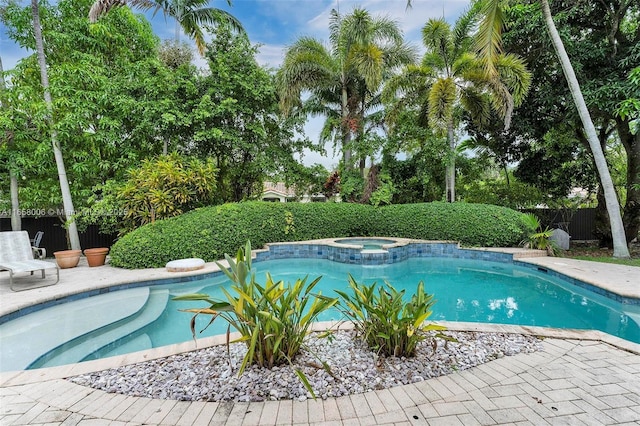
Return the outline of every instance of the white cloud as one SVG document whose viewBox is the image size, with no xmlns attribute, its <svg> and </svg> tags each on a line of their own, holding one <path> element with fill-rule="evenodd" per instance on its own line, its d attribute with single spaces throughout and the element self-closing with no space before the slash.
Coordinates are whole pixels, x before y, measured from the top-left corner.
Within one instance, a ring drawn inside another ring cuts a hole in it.
<svg viewBox="0 0 640 426">
<path fill-rule="evenodd" d="M 284 57 L 285 46 L 281 45 L 270 45 L 264 44 L 259 46 L 259 51 L 257 55 L 256 54 L 256 59 L 260 65 L 276 68 L 281 65 Z"/>
<path fill-rule="evenodd" d="M 309 29 L 313 29 L 317 33 L 319 38 L 327 38 L 330 13 L 331 9 L 338 9 L 342 15 L 350 13 L 356 6 L 367 10 L 374 16 L 385 16 L 398 22 L 408 41 L 420 44 L 420 31 L 428 19 L 443 17 L 452 24 L 459 17 L 462 12 L 469 4 L 469 0 L 412 0 L 412 7 L 407 9 L 405 0 L 366 0 L 362 1 L 352 0 L 334 0 L 328 7 L 308 21 Z"/>
</svg>

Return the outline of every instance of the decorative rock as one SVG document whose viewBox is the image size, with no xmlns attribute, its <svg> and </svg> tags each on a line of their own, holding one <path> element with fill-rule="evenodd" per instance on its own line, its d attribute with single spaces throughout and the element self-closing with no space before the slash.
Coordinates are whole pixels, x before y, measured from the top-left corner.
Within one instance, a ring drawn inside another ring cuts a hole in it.
<svg viewBox="0 0 640 426">
<path fill-rule="evenodd" d="M 188 258 L 184 259 L 175 260 L 171 261 L 166 264 L 166 270 L 170 272 L 184 272 L 202 269 L 205 265 L 204 259 L 194 258 Z"/>
<path fill-rule="evenodd" d="M 226 401 L 247 402 L 284 399 L 303 400 L 310 397 L 296 373 L 296 369 L 301 369 L 312 384 L 316 395 L 323 399 L 361 393 L 420 381 L 472 367 L 500 357 L 533 352 L 542 348 L 537 337 L 514 334 L 446 331 L 447 335 L 458 341 L 449 342 L 433 337 L 418 344 L 415 357 L 401 358 L 377 356 L 358 339 L 353 331 L 336 331 L 330 341 L 312 333 L 305 340 L 306 349 L 293 359 L 294 366 L 283 365 L 271 370 L 249 364 L 240 377 L 237 372 L 247 349 L 244 343 L 232 343 L 229 349 L 234 371 L 229 371 L 226 345 L 221 345 L 136 364 L 70 378 L 72 382 L 110 392 L 134 396 L 192 401 Z M 311 366 L 317 364 L 317 356 L 331 366 L 331 373 Z M 438 343 L 434 352 L 432 338 Z"/>
<path fill-rule="evenodd" d="M 565 231 L 561 229 L 554 229 L 552 234 L 550 240 L 556 243 L 560 249 L 564 250 L 568 250 L 570 247 L 570 242 L 571 236 Z"/>
</svg>

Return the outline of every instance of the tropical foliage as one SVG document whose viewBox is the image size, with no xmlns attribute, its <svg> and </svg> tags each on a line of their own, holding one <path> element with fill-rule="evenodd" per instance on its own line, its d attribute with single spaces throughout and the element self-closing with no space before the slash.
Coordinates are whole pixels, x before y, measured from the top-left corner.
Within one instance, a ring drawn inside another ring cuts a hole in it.
<svg viewBox="0 0 640 426">
<path fill-rule="evenodd" d="M 553 18 L 548 0 L 540 0 L 543 20 L 567 82 L 571 96 L 579 117 L 584 138 L 588 144 L 598 173 L 610 222 L 614 249 L 614 257 L 629 257 L 629 253 L 620 207 L 600 140 L 577 77 L 574 68 Z M 504 23 L 505 15 L 502 9 L 504 4 L 499 0 L 487 0 L 482 3 L 482 12 L 483 17 L 476 40 L 476 45 L 479 50 L 486 74 L 491 78 L 498 78 L 498 59 L 502 48 L 501 39 L 501 33 Z M 631 7 L 631 2 L 624 2 L 625 6 L 613 8 L 616 20 L 615 31 L 607 37 L 601 34 L 601 42 L 607 39 L 614 44 L 618 35 L 618 30 L 624 28 L 618 24 Z M 608 7 L 602 16 L 611 15 Z M 616 49 L 612 44 L 611 48 Z"/>
<path fill-rule="evenodd" d="M 96 0 L 91 7 L 88 14 L 90 22 L 96 23 L 101 16 L 107 13 L 112 9 L 126 4 L 142 10 L 155 9 L 155 11 L 161 10 L 165 15 L 174 18 L 186 34 L 194 40 L 199 53 L 203 55 L 206 49 L 205 36 L 202 26 L 214 26 L 218 24 L 225 24 L 230 25 L 238 31 L 244 31 L 238 20 L 226 11 L 208 6 L 210 0 L 157 0 L 153 1 L 141 0 L 120 1 L 108 0 Z M 227 4 L 231 5 L 231 0 L 227 0 Z"/>
<path fill-rule="evenodd" d="M 453 200 L 498 204 L 518 208 L 552 203 L 580 190 L 598 209 L 596 234 L 603 244 L 615 244 L 617 256 L 625 255 L 625 242 L 637 237 L 640 230 L 640 166 L 638 144 L 638 4 L 632 0 L 572 3 L 478 0 L 452 25 L 440 19 L 425 20 L 422 33 L 425 56 L 416 64 L 415 50 L 406 43 L 397 23 L 358 7 L 347 13 L 330 13 L 328 41 L 302 37 L 292 42 L 278 71 L 257 64 L 257 49 L 230 16 L 201 2 L 125 2 L 66 0 L 23 7 L 19 2 L 6 0 L 0 8 L 0 17 L 11 39 L 33 53 L 42 40 L 42 53 L 28 56 L 2 75 L 6 85 L 0 96 L 0 206 L 66 212 L 71 199 L 80 225 L 99 223 L 104 229 L 133 228 L 144 221 L 125 223 L 122 216 L 107 217 L 84 212 L 117 211 L 129 173 L 161 154 L 179 153 L 186 163 L 195 159 L 216 169 L 214 191 L 201 205 L 260 198 L 264 181 L 283 181 L 296 187 L 296 195 L 325 192 L 334 200 L 386 206 L 380 214 L 385 217 L 395 204 Z M 143 15 L 133 15 L 132 10 L 158 10 L 179 21 L 185 33 L 197 40 L 205 69 L 196 68 L 190 47 L 176 40 L 160 44 Z M 309 150 L 323 152 L 326 141 L 344 153 L 337 170 L 303 166 L 299 160 Z M 316 115 L 326 120 L 319 140 L 310 142 L 303 133 L 306 119 Z M 448 236 L 463 241 L 495 243 L 509 239 L 467 236 L 475 224 Z M 572 68 L 580 87 L 569 90 L 563 74 Z M 358 233 L 374 232 L 377 222 L 366 215 Z M 303 229 L 293 222 L 281 238 L 292 238 Z M 232 251 L 246 236 L 223 238 Z M 527 101 L 518 104 L 529 82 L 523 64 L 532 73 Z M 47 71 L 48 89 L 43 91 L 42 69 Z M 90 24 L 87 18 L 91 7 L 98 20 Z M 556 55 L 564 47 L 571 62 Z M 555 27 L 563 40 L 547 35 Z M 579 96 L 589 108 L 587 121 Z M 617 215 L 622 204 L 622 234 Z M 321 235 L 313 224 L 308 235 Z M 183 252 L 198 252 L 188 243 Z M 14 214 L 11 226 L 21 227 Z"/>
<path fill-rule="evenodd" d="M 162 267 L 173 259 L 195 257 L 210 261 L 217 261 L 226 253 L 232 252 L 249 238 L 257 248 L 272 242 L 299 241 L 354 236 L 384 236 L 460 242 L 466 246 L 517 246 L 527 233 L 521 218 L 522 214 L 507 208 L 488 205 L 461 203 L 432 203 L 393 205 L 379 207 L 350 203 L 295 203 L 243 202 L 211 207 L 200 208 L 180 216 L 147 224 L 125 235 L 114 244 L 111 250 L 111 264 L 118 267 L 133 268 Z"/>
<path fill-rule="evenodd" d="M 278 72 L 278 85 L 282 109 L 287 115 L 296 110 L 304 114 L 325 116 L 326 120 L 321 137 L 321 143 L 331 139 L 340 146 L 343 154 L 343 168 L 348 169 L 353 167 L 354 158 L 363 159 L 369 152 L 362 150 L 355 152 L 354 143 L 367 135 L 367 115 L 379 103 L 378 90 L 385 74 L 413 59 L 413 50 L 403 42 L 402 35 L 397 23 L 387 18 L 373 17 L 364 9 L 356 8 L 345 17 L 332 9 L 329 27 L 329 46 L 314 38 L 304 37 L 297 40 L 287 49 L 282 67 Z M 301 96 L 304 91 L 310 91 L 311 97 L 303 103 Z"/>
<path fill-rule="evenodd" d="M 455 191 L 455 159 L 457 143 L 455 137 L 462 111 L 466 111 L 474 122 L 482 127 L 489 121 L 491 107 L 504 118 L 505 127 L 509 127 L 513 108 L 521 103 L 529 88 L 530 76 L 522 60 L 513 55 L 501 55 L 496 58 L 497 72 L 495 76 L 490 77 L 483 72 L 483 62 L 477 57 L 472 49 L 473 38 L 471 32 L 477 21 L 479 9 L 477 3 L 460 17 L 453 28 L 443 19 L 430 19 L 422 30 L 422 40 L 427 50 L 421 64 L 407 67 L 404 73 L 390 80 L 385 89 L 385 98 L 394 104 L 390 112 L 392 121 L 398 113 L 396 109 L 406 107 L 412 103 L 419 109 L 419 117 L 423 119 L 423 125 L 427 125 L 437 133 L 446 136 L 449 147 L 446 163 L 446 200 L 451 202 L 456 200 Z M 407 99 L 398 98 L 403 96 Z"/>
<path fill-rule="evenodd" d="M 264 285 L 258 283 L 251 265 L 251 244 L 247 242 L 245 248 L 238 250 L 235 260 L 225 253 L 228 268 L 217 264 L 232 282 L 230 290 L 221 289 L 227 300 L 214 300 L 205 294 L 191 294 L 178 296 L 173 300 L 203 301 L 211 305 L 206 308 L 196 308 L 184 310 L 194 314 L 190 324 L 194 339 L 196 335 L 195 318 L 199 315 L 211 315 L 211 320 L 206 327 L 218 320 L 224 320 L 232 328 L 239 332 L 241 336 L 237 341 L 246 343 L 247 351 L 237 374 L 242 374 L 246 367 L 253 364 L 268 368 L 292 362 L 304 344 L 304 340 L 312 325 L 320 314 L 338 303 L 338 298 L 329 298 L 313 291 L 321 276 L 308 283 L 306 278 L 297 280 L 293 284 L 276 281 L 268 274 Z M 309 392 L 314 395 L 310 384 L 302 371 L 298 368 L 296 372 Z M 330 369 L 325 363 L 324 368 Z"/>
<path fill-rule="evenodd" d="M 390 284 L 385 282 L 384 287 L 375 283 L 368 285 L 358 283 L 349 275 L 349 286 L 351 293 L 335 290 L 341 297 L 341 309 L 347 318 L 353 321 L 358 334 L 372 350 L 379 354 L 390 356 L 414 356 L 418 343 L 430 337 L 429 332 L 446 330 L 446 327 L 435 324 L 424 324 L 432 313 L 431 309 L 435 301 L 432 295 L 426 293 L 423 281 L 419 282 L 416 289 L 409 302 L 403 300 L 405 290 L 398 291 Z M 436 335 L 444 337 L 441 332 Z"/>
</svg>

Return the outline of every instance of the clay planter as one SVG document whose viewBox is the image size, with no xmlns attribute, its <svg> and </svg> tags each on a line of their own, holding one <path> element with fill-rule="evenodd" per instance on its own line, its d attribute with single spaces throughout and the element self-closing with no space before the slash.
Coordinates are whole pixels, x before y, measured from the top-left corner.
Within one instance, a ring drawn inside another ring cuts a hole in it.
<svg viewBox="0 0 640 426">
<path fill-rule="evenodd" d="M 92 267 L 101 266 L 105 264 L 106 255 L 108 254 L 110 248 L 92 248 L 90 249 L 85 249 L 84 254 L 87 260 L 89 266 Z"/>
<path fill-rule="evenodd" d="M 77 266 L 79 262 L 80 256 L 82 254 L 81 250 L 65 250 L 61 251 L 53 252 L 56 259 L 56 262 L 61 269 L 72 268 Z"/>
</svg>

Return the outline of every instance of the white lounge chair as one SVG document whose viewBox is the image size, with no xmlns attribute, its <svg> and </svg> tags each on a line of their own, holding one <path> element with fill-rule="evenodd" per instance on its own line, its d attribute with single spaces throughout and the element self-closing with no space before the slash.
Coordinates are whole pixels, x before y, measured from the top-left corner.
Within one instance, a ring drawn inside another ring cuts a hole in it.
<svg viewBox="0 0 640 426">
<path fill-rule="evenodd" d="M 54 263 L 34 259 L 32 248 L 27 231 L 8 231 L 6 232 L 0 232 L 0 270 L 8 270 L 10 275 L 10 285 L 12 291 L 20 291 L 49 286 L 56 284 L 59 280 L 59 267 Z M 13 284 L 13 277 L 15 273 L 41 271 L 43 280 L 45 277 L 45 269 L 50 269 L 55 267 L 57 275 L 56 281 L 52 283 L 28 287 L 20 289 L 14 289 Z"/>
</svg>

